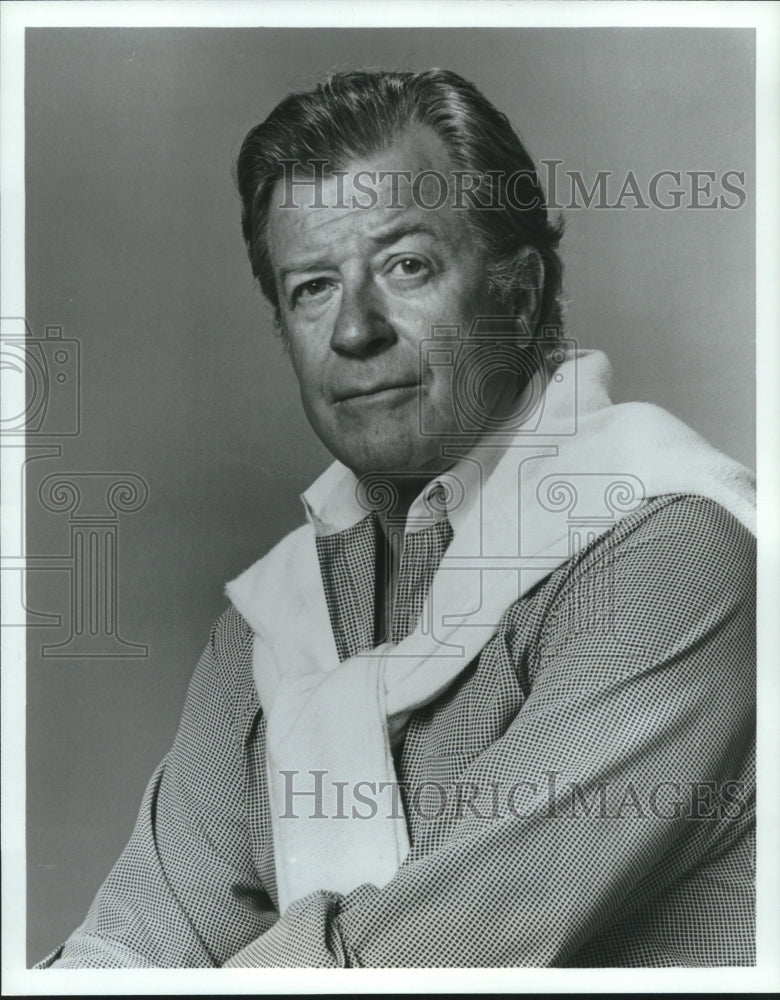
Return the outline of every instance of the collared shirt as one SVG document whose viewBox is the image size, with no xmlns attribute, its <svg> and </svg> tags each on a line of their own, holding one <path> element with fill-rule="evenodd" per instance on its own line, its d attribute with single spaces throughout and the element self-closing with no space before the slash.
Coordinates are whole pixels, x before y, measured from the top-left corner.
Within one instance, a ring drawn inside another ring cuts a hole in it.
<svg viewBox="0 0 780 1000">
<path fill-rule="evenodd" d="M 587 966 L 732 965 L 753 963 L 754 544 L 751 535 L 719 505 L 697 496 L 665 496 L 649 502 L 507 609 L 495 637 L 440 698 L 412 714 L 397 760 L 412 852 L 387 886 L 364 885 L 343 897 L 325 887 L 292 905 L 280 920 L 277 908 L 264 752 L 264 721 L 251 678 L 252 631 L 234 608 L 222 615 L 195 673 L 174 747 L 151 779 L 134 834 L 78 931 L 47 963 L 65 967 L 198 967 L 222 965 L 243 948 L 242 963 L 269 966 Z M 370 640 L 372 563 L 368 513 L 346 525 L 318 505 L 324 529 L 317 540 L 331 622 L 342 659 Z M 398 634 L 406 631 L 447 544 L 449 517 L 415 533 L 402 574 Z M 348 585 L 338 568 L 351 567 Z"/>
<path fill-rule="evenodd" d="M 338 462 L 328 468 L 301 497 L 308 521 L 314 529 L 319 562 L 334 636 L 341 661 L 382 641 L 398 642 L 411 632 L 421 612 L 430 585 L 442 557 L 486 478 L 491 474 L 506 444 L 499 438 L 481 448 L 479 464 L 465 456 L 440 473 L 425 484 L 407 510 L 396 513 L 398 480 L 376 474 L 359 478 Z M 386 593 L 391 581 L 388 560 L 399 556 L 393 549 L 402 550 L 393 593 Z M 380 526 L 378 509 L 386 515 L 386 529 Z"/>
</svg>

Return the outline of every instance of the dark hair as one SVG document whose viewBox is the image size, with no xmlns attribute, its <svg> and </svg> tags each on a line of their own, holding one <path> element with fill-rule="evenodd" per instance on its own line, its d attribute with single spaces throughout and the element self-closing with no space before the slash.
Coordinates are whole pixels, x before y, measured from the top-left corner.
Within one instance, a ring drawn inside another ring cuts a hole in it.
<svg viewBox="0 0 780 1000">
<path fill-rule="evenodd" d="M 497 210 L 469 207 L 465 213 L 485 252 L 491 289 L 505 305 L 515 308 L 530 280 L 536 286 L 539 257 L 545 269 L 538 326 L 562 326 L 562 264 L 557 252 L 563 224 L 550 222 L 535 166 L 507 117 L 493 106 L 475 86 L 452 71 L 433 69 L 422 72 L 352 71 L 331 74 L 312 91 L 292 94 L 279 103 L 267 118 L 248 133 L 241 147 L 235 171 L 242 204 L 242 228 L 254 275 L 279 316 L 279 302 L 270 260 L 266 233 L 271 192 L 284 173 L 283 161 L 326 161 L 331 169 L 340 169 L 354 159 L 374 154 L 388 147 L 400 132 L 412 125 L 428 126 L 442 140 L 456 168 L 478 176 L 481 203 L 503 206 Z M 508 179 L 512 178 L 512 192 L 507 192 Z"/>
</svg>

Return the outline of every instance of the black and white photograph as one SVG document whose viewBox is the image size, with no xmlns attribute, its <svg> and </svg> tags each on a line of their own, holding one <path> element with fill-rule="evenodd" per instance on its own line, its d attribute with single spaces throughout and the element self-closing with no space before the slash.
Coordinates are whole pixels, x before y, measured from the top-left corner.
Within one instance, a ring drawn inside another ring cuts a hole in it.
<svg viewBox="0 0 780 1000">
<path fill-rule="evenodd" d="M 778 989 L 777 649 L 777 58 L 778 4 L 432 3 L 300 3 L 5 3 L 2 8 L 2 289 L 3 993 L 112 993 L 760 991 Z"/>
</svg>

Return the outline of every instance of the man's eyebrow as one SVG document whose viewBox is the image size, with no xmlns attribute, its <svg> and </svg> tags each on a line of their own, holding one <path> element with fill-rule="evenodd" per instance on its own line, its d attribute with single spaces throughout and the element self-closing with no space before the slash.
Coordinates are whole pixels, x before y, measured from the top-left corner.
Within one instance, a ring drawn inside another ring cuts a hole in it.
<svg viewBox="0 0 780 1000">
<path fill-rule="evenodd" d="M 416 235 L 426 235 L 436 239 L 442 235 L 432 228 L 424 223 L 407 223 L 401 222 L 392 226 L 386 230 L 372 235 L 371 240 L 377 247 L 385 247 L 394 243 L 403 238 Z"/>
<path fill-rule="evenodd" d="M 437 239 L 440 235 L 434 229 L 424 223 L 399 223 L 384 231 L 371 235 L 371 242 L 377 247 L 381 248 L 391 245 L 401 239 L 416 235 L 426 235 Z M 279 277 L 282 282 L 292 273 L 304 273 L 323 270 L 329 270 L 333 268 L 333 263 L 326 258 L 318 258 L 309 260 L 305 259 L 297 262 L 293 262 L 279 269 Z"/>
<path fill-rule="evenodd" d="M 282 282 L 291 274 L 296 273 L 305 273 L 314 271 L 333 270 L 333 263 L 325 258 L 317 258 L 319 259 L 304 260 L 297 262 L 293 262 L 279 269 L 279 277 Z"/>
</svg>

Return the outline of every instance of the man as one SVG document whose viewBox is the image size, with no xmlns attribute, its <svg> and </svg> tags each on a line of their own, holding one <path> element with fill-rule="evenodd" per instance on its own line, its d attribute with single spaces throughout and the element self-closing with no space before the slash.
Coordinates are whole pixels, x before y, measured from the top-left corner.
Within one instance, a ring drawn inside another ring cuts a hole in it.
<svg viewBox="0 0 780 1000">
<path fill-rule="evenodd" d="M 307 522 L 228 587 L 230 601 L 195 672 L 174 746 L 151 780 L 133 836 L 78 931 L 44 964 L 65 967 L 324 966 L 623 966 L 748 964 L 752 963 L 754 665 L 752 487 L 747 473 L 655 406 L 609 404 L 607 360 L 562 338 L 560 230 L 548 219 L 534 166 L 508 122 L 474 87 L 451 72 L 422 73 L 346 73 L 282 102 L 246 139 L 237 163 L 244 233 L 254 273 L 274 308 L 312 427 L 338 461 L 304 495 Z"/>
</svg>

